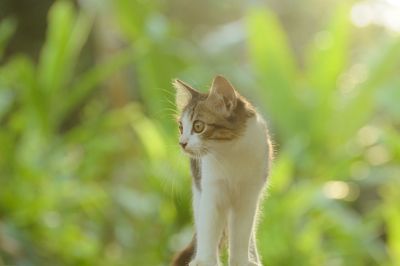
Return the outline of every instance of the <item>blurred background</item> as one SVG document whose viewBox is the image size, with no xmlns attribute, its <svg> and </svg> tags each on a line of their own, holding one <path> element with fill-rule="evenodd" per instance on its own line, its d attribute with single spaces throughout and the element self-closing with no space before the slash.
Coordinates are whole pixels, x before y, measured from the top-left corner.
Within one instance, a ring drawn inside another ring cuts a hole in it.
<svg viewBox="0 0 400 266">
<path fill-rule="evenodd" d="M 0 0 L 0 265 L 97 265 L 101 266 L 126 265 L 151 266 L 168 265 L 173 253 L 186 244 L 192 236 L 189 169 L 187 158 L 181 153 L 177 144 L 174 98 L 171 80 L 178 77 L 205 92 L 216 74 L 224 74 L 239 91 L 255 104 L 268 122 L 275 145 L 276 157 L 260 216 L 258 242 L 264 265 L 352 265 L 400 265 L 400 0 L 308 0 L 232 1 L 98 0 L 66 1 Z"/>
</svg>

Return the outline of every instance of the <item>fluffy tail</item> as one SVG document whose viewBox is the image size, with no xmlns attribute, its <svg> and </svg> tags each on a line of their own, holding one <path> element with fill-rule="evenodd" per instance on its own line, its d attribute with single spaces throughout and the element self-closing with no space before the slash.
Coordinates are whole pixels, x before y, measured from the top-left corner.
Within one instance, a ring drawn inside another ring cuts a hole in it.
<svg viewBox="0 0 400 266">
<path fill-rule="evenodd" d="M 187 247 L 175 255 L 175 256 L 172 262 L 171 266 L 188 266 L 188 265 L 194 256 L 195 255 L 196 245 L 196 235 L 194 235 L 192 239 L 192 240 Z"/>
</svg>

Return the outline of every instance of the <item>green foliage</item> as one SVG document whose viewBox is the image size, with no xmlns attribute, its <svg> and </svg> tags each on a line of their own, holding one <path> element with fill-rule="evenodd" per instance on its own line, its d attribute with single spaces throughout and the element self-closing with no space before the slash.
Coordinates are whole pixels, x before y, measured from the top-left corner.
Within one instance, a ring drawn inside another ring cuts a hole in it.
<svg viewBox="0 0 400 266">
<path fill-rule="evenodd" d="M 14 20 L 10 18 L 5 18 L 0 25 L 0 59 L 2 58 L 3 52 L 7 43 L 9 38 L 11 37 L 15 30 L 16 26 L 16 24 Z"/>
<path fill-rule="evenodd" d="M 346 181 L 349 186 L 350 194 L 365 190 L 371 180 L 357 180 L 357 176 L 352 176 L 351 169 L 364 160 L 361 155 L 367 150 L 360 150 L 355 154 L 349 149 L 361 149 L 354 144 L 357 139 L 357 133 L 363 125 L 374 119 L 375 111 L 375 92 L 394 76 L 400 54 L 398 47 L 400 39 L 394 40 L 368 67 L 368 76 L 359 83 L 350 97 L 337 89 L 339 76 L 346 72 L 350 25 L 347 20 L 348 9 L 340 7 L 334 15 L 329 27 L 318 34 L 317 43 L 310 48 L 310 56 L 304 72 L 296 68 L 286 41 L 275 17 L 269 12 L 257 9 L 249 13 L 248 20 L 250 51 L 255 63 L 255 69 L 264 88 L 263 101 L 269 112 L 273 123 L 280 132 L 279 136 L 290 139 L 281 149 L 271 179 L 270 195 L 264 203 L 265 221 L 260 225 L 262 234 L 259 240 L 265 257 L 274 265 L 313 265 L 332 264 L 345 265 L 388 264 L 390 260 L 385 252 L 384 244 L 379 237 L 380 228 L 376 225 L 386 221 L 377 215 L 372 217 L 367 213 L 356 211 L 352 205 L 326 198 L 321 189 L 323 181 L 333 179 Z M 372 210 L 379 212 L 387 206 L 375 203 Z M 270 39 L 262 38 L 260 32 L 268 32 Z M 380 176 L 375 173 L 367 176 L 372 180 Z M 379 184 L 384 184 L 386 180 L 376 181 Z M 330 183 L 326 183 L 325 187 L 328 191 Z M 382 166 L 381 171 L 390 171 Z"/>
<path fill-rule="evenodd" d="M 376 44 L 379 50 L 369 49 L 359 57 L 350 56 L 352 51 L 359 48 L 352 36 L 357 29 L 348 22 L 349 5 L 340 5 L 331 12 L 331 18 L 304 50 L 304 63 L 300 64 L 288 42 L 288 37 L 276 15 L 269 9 L 251 7 L 244 12 L 245 49 L 248 56 L 242 63 L 235 56 L 241 48 L 226 48 L 217 53 L 210 52 L 200 44 L 186 40 L 190 29 L 167 17 L 168 8 L 163 1 L 139 1 L 117 0 L 109 3 L 109 12 L 113 15 L 125 46 L 101 61 L 85 62 L 85 54 L 97 21 L 93 12 L 77 10 L 70 1 L 56 1 L 49 11 L 47 35 L 37 63 L 24 55 L 13 55 L 0 68 L 0 265 L 168 265 L 171 255 L 191 237 L 190 182 L 187 161 L 176 145 L 177 132 L 173 119 L 174 110 L 171 80 L 176 77 L 207 84 L 216 73 L 222 73 L 229 77 L 242 93 L 252 99 L 267 118 L 276 147 L 276 156 L 260 215 L 258 242 L 264 265 L 400 265 L 400 240 L 399 178 L 400 138 L 398 133 L 399 109 L 399 78 L 400 38 L 385 37 Z M 121 72 L 127 72 L 130 78 L 126 79 L 136 100 L 115 108 L 105 89 L 105 83 Z M 15 28 L 15 20 L 7 19 L 0 22 L 0 59 Z"/>
</svg>

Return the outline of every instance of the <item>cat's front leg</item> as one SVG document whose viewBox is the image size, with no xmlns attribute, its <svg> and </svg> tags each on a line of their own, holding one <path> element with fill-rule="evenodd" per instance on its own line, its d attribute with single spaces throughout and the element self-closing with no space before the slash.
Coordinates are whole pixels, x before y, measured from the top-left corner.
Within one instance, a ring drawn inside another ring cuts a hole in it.
<svg viewBox="0 0 400 266">
<path fill-rule="evenodd" d="M 253 231 L 258 199 L 258 191 L 243 189 L 240 200 L 236 201 L 229 215 L 229 252 L 230 256 L 229 261 L 229 266 L 261 266 L 256 249 L 256 246 Z"/>
<path fill-rule="evenodd" d="M 215 260 L 198 260 L 196 259 L 189 263 L 189 266 L 215 266 L 219 265 L 219 263 L 214 261 Z"/>
<path fill-rule="evenodd" d="M 215 266 L 219 265 L 218 250 L 219 243 L 226 220 L 226 211 L 227 207 L 223 205 L 223 200 L 221 196 L 220 190 L 216 184 L 210 184 L 202 186 L 200 201 L 198 205 L 198 221 L 196 222 L 197 244 L 197 249 L 195 259 L 188 265 L 193 266 Z"/>
</svg>

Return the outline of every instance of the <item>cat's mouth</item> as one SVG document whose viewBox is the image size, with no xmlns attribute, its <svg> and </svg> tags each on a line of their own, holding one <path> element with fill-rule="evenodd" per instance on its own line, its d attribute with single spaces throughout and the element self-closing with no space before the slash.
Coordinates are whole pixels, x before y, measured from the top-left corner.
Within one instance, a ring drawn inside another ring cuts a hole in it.
<svg viewBox="0 0 400 266">
<path fill-rule="evenodd" d="M 194 149 L 183 148 L 184 153 L 188 155 L 193 158 L 198 158 L 203 156 L 207 153 L 207 149 L 203 148 L 205 149 L 198 149 L 194 150 Z"/>
</svg>

